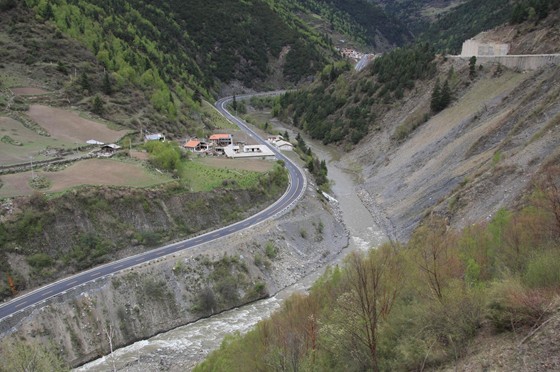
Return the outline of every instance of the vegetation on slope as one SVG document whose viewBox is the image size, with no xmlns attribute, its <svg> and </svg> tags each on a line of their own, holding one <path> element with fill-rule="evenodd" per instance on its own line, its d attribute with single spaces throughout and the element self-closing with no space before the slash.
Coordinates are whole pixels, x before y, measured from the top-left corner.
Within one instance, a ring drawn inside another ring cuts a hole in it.
<svg viewBox="0 0 560 372">
<path fill-rule="evenodd" d="M 307 62 L 297 65 L 298 74 L 288 75 L 294 82 L 306 74 L 313 74 L 314 70 L 324 62 L 324 58 L 319 52 L 317 43 L 320 39 L 310 40 L 299 33 L 297 28 L 292 28 L 264 2 L 257 0 L 248 2 L 236 1 L 219 1 L 209 8 L 204 1 L 190 1 L 187 6 L 176 0 L 159 1 L 147 3 L 141 0 L 119 0 L 110 2 L 70 1 L 63 0 L 51 2 L 36 0 L 27 0 L 27 4 L 33 7 L 43 19 L 53 21 L 59 29 L 86 44 L 103 64 L 122 78 L 147 84 L 150 88 L 167 89 L 176 92 L 180 86 L 191 100 L 195 91 L 204 92 L 215 87 L 216 79 L 226 83 L 236 78 L 248 86 L 267 78 L 269 58 L 278 58 L 283 47 L 290 47 L 289 55 L 305 54 Z M 159 100 L 166 98 L 163 91 Z"/>
<path fill-rule="evenodd" d="M 326 143 L 349 142 L 356 144 L 371 130 L 376 128 L 376 118 L 393 103 L 403 98 L 415 85 L 416 80 L 432 78 L 435 74 L 434 51 L 429 44 L 415 44 L 417 45 L 397 49 L 378 58 L 362 74 L 354 74 L 349 64 L 341 62 L 326 66 L 312 85 L 305 89 L 280 96 L 274 113 L 284 119 L 292 118 L 294 125 L 310 134 L 314 138 L 319 139 Z"/>
<path fill-rule="evenodd" d="M 448 13 L 429 26 L 427 30 L 420 36 L 421 39 L 432 42 L 438 50 L 453 54 L 459 54 L 463 42 L 481 32 L 506 22 L 509 17 L 509 12 L 504 12 L 504 0 L 472 0 L 459 6 Z"/>
<path fill-rule="evenodd" d="M 472 226 L 460 232 L 449 230 L 443 221 L 433 217 L 417 230 L 407 245 L 388 244 L 364 253 L 353 253 L 348 257 L 344 266 L 328 270 L 307 295 L 295 295 L 286 301 L 281 311 L 261 323 L 245 336 L 233 335 L 226 338 L 220 348 L 194 370 L 201 371 L 221 369 L 244 370 L 418 370 L 455 360 L 463 355 L 470 340 L 484 327 L 490 327 L 495 332 L 523 331 L 544 322 L 553 309 L 554 298 L 560 288 L 559 240 L 560 236 L 560 167 L 553 165 L 545 169 L 527 206 L 517 211 L 500 210 L 489 223 Z"/>
<path fill-rule="evenodd" d="M 163 150 L 151 160 L 163 169 L 168 169 L 182 178 L 178 181 L 147 190 L 111 187 L 82 187 L 51 198 L 39 193 L 12 201 L 10 212 L 0 223 L 0 294 L 0 300 L 13 296 L 22 289 L 33 287 L 110 260 L 122 254 L 121 250 L 130 247 L 152 247 L 164 242 L 230 223 L 279 197 L 286 187 L 288 180 L 286 170 L 278 163 L 267 173 L 220 171 L 198 165 L 195 172 L 177 171 L 182 169 L 189 170 L 191 166 L 176 159 L 172 146 Z M 207 183 L 189 179 L 194 175 L 204 179 Z M 191 182 L 196 187 L 205 192 L 192 192 Z"/>
<path fill-rule="evenodd" d="M 305 19 L 304 15 L 309 14 L 313 17 L 318 17 L 327 23 L 328 31 L 324 34 L 324 39 L 333 42 L 329 36 L 332 31 L 336 31 L 348 38 L 356 41 L 364 47 L 372 47 L 376 50 L 381 51 L 394 46 L 400 46 L 411 39 L 404 23 L 389 15 L 380 7 L 370 2 L 362 0 L 340 1 L 308 0 L 301 1 L 291 0 L 282 0 L 278 1 L 266 0 L 276 12 L 290 23 L 296 21 L 299 25 L 302 20 L 294 19 L 294 15 L 299 15 Z M 307 24 L 302 28 L 309 28 Z"/>
</svg>

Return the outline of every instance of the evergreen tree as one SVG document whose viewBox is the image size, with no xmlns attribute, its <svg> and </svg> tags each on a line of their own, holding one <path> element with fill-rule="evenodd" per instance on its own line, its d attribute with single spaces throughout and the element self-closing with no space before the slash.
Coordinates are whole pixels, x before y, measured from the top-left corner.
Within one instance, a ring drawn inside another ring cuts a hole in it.
<svg viewBox="0 0 560 372">
<path fill-rule="evenodd" d="M 46 20 L 52 19 L 54 16 L 54 14 L 52 6 L 50 2 L 47 2 L 41 14 L 42 18 Z"/>
<path fill-rule="evenodd" d="M 439 109 L 440 111 L 446 108 L 451 102 L 452 98 L 451 89 L 450 89 L 448 80 L 446 80 L 441 91 L 441 95 L 439 105 Z"/>
<path fill-rule="evenodd" d="M 93 101 L 93 105 L 92 112 L 100 116 L 103 114 L 104 110 L 104 103 L 101 98 L 97 95 L 96 95 Z"/>
<path fill-rule="evenodd" d="M 439 113 L 439 107 L 441 99 L 441 89 L 439 79 L 436 81 L 434 89 L 432 93 L 430 106 L 432 111 L 437 113 L 438 111 Z"/>
<path fill-rule="evenodd" d="M 87 89 L 88 93 L 91 89 L 91 85 L 88 77 L 86 73 L 84 72 L 83 71 L 80 77 L 80 85 L 85 92 Z"/>
<path fill-rule="evenodd" d="M 202 102 L 202 97 L 200 92 L 197 88 L 194 92 L 193 96 L 193 100 L 198 103 L 201 104 Z"/>
<path fill-rule="evenodd" d="M 283 135 L 285 141 L 289 142 L 290 140 L 289 134 L 287 130 L 286 130 Z"/>
<path fill-rule="evenodd" d="M 113 91 L 112 90 L 112 86 L 110 78 L 108 73 L 106 72 L 105 71 L 103 83 L 103 88 L 102 86 L 103 92 L 107 95 L 111 95 Z"/>
<path fill-rule="evenodd" d="M 476 56 L 472 56 L 469 60 L 469 77 L 473 80 L 476 75 L 476 60 L 477 62 Z"/>
<path fill-rule="evenodd" d="M 232 104 L 232 108 L 236 111 L 237 111 L 237 104 L 236 95 L 233 96 Z"/>
</svg>

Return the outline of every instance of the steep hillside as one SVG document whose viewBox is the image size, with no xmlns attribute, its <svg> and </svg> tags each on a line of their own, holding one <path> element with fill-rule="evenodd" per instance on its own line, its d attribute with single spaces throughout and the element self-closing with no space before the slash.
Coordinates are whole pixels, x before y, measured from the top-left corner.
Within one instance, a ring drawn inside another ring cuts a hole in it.
<svg viewBox="0 0 560 372">
<path fill-rule="evenodd" d="M 427 43 L 395 50 L 377 59 L 360 74 L 354 74 L 349 64 L 341 62 L 325 67 L 314 83 L 302 90 L 288 93 L 280 97 L 274 110 L 276 115 L 309 133 L 313 138 L 321 140 L 324 144 L 333 143 L 358 144 L 368 132 L 379 129 L 379 119 L 395 104 L 415 89 L 416 83 L 434 76 L 436 70 L 434 60 L 434 50 Z"/>
<path fill-rule="evenodd" d="M 528 20 L 535 28 L 541 29 L 540 22 L 557 10 L 560 4 L 559 0 L 543 0 L 539 1 L 517 0 L 469 0 L 455 7 L 448 12 L 440 16 L 419 35 L 419 40 L 431 42 L 438 50 L 453 54 L 458 54 L 463 41 L 485 31 L 508 22 L 518 24 Z M 519 31 L 526 34 L 527 29 Z"/>
<path fill-rule="evenodd" d="M 357 42 L 360 48 L 370 49 L 380 52 L 402 45 L 412 39 L 405 23 L 386 12 L 380 7 L 370 2 L 362 0 L 340 1 L 308 0 L 301 1 L 285 0 L 276 1 L 266 0 L 280 14 L 285 14 L 287 19 L 293 19 L 294 15 L 299 16 L 303 22 L 321 29 L 321 33 L 330 36 L 334 44 L 341 47 L 352 41 Z M 344 39 L 336 39 L 337 35 Z"/>
<path fill-rule="evenodd" d="M 379 3 L 385 10 L 388 13 L 396 17 L 406 24 L 410 30 L 416 34 L 423 31 L 429 24 L 464 2 L 460 0 L 402 0 L 398 1 L 386 0 L 373 0 L 373 2 Z"/>
<path fill-rule="evenodd" d="M 383 225 L 390 237 L 406 240 L 420 221 L 434 210 L 444 215 L 453 226 L 463 226 L 491 215 L 500 208 L 515 204 L 542 165 L 555 158 L 558 144 L 558 87 L 560 75 L 557 66 L 547 66 L 535 71 L 509 71 L 505 67 L 491 64 L 470 68 L 465 61 L 434 57 L 433 50 L 425 45 L 393 51 L 383 56 L 362 72 L 356 73 L 339 64 L 327 67 L 307 90 L 288 94 L 279 100 L 275 110 L 278 115 L 326 143 L 337 143 L 350 153 L 346 156 L 360 165 L 372 212 L 383 220 L 384 214 L 391 220 Z M 557 10 L 536 25 L 533 21 L 514 26 L 505 26 L 483 37 L 493 40 L 502 40 L 504 34 L 510 35 L 508 39 L 519 52 L 548 51 L 553 50 L 558 33 Z M 446 90 L 445 104 L 436 102 Z M 540 42 L 529 42 L 533 36 L 541 36 Z"/>
</svg>

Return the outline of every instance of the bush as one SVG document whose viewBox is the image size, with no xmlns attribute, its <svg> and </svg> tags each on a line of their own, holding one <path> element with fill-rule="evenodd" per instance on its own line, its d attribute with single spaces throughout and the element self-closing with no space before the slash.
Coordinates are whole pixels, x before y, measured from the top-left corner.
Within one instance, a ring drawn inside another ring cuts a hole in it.
<svg viewBox="0 0 560 372">
<path fill-rule="evenodd" d="M 527 326 L 531 327 L 541 322 L 548 311 L 548 306 L 549 302 L 543 291 L 524 287 L 518 280 L 512 279 L 508 279 L 494 286 L 489 296 L 492 300 L 488 307 L 489 309 L 488 317 L 497 331 L 506 331 L 515 330 L 521 327 Z"/>
<path fill-rule="evenodd" d="M 270 241 L 266 243 L 265 248 L 265 253 L 268 258 L 273 259 L 277 256 L 278 250 L 278 249 L 274 244 L 274 243 Z"/>
<path fill-rule="evenodd" d="M 534 258 L 529 261 L 523 280 L 524 283 L 531 288 L 558 288 L 560 285 L 560 252 L 556 250 L 548 250 L 550 251 L 539 252 Z"/>
<path fill-rule="evenodd" d="M 27 258 L 27 261 L 29 265 L 36 269 L 40 269 L 48 267 L 52 265 L 53 261 L 51 257 L 44 253 L 37 253 L 32 255 Z"/>
</svg>

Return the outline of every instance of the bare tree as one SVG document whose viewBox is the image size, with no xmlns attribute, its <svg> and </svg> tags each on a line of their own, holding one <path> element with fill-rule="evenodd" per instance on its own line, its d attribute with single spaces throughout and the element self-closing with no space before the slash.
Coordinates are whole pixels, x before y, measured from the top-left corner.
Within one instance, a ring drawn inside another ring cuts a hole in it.
<svg viewBox="0 0 560 372">
<path fill-rule="evenodd" d="M 378 327 L 381 321 L 387 317 L 391 311 L 401 285 L 402 271 L 398 253 L 393 247 L 387 245 L 381 247 L 366 254 L 362 254 L 355 252 L 349 255 L 347 263 L 346 274 L 350 291 L 339 299 L 338 304 L 348 315 L 348 320 L 345 329 L 356 343 L 356 346 L 361 345 L 367 349 L 369 363 L 368 367 L 375 371 L 379 371 L 378 362 Z M 360 355 L 359 351 L 355 351 L 355 355 Z"/>
<path fill-rule="evenodd" d="M 445 241 L 445 232 L 431 225 L 420 238 L 422 241 L 418 242 L 419 248 L 419 256 L 418 265 L 423 273 L 424 273 L 432 292 L 439 301 L 442 301 L 443 297 L 442 288 L 443 270 L 447 256 L 447 245 Z"/>
<path fill-rule="evenodd" d="M 111 323 L 107 322 L 106 323 L 102 323 L 102 329 L 103 333 L 107 339 L 107 340 L 109 347 L 110 352 L 109 357 L 111 361 L 112 365 L 112 368 L 113 372 L 116 372 L 116 367 L 115 358 L 113 352 L 113 340 L 115 335 L 114 333 L 114 329 Z"/>
<path fill-rule="evenodd" d="M 552 165 L 545 168 L 543 177 L 537 182 L 537 189 L 540 193 L 537 204 L 542 208 L 553 216 L 552 222 L 553 220 L 552 226 L 549 226 L 549 231 L 554 234 L 554 238 L 560 238 L 560 166 Z"/>
</svg>

